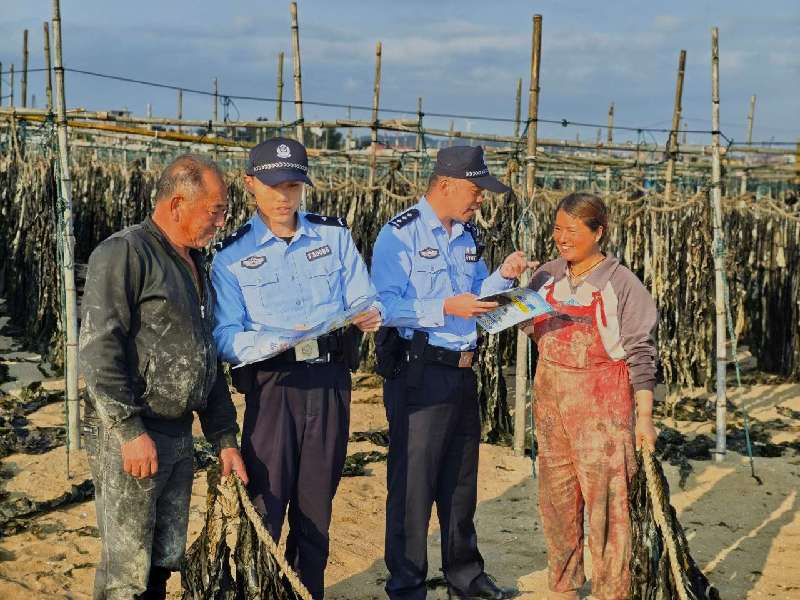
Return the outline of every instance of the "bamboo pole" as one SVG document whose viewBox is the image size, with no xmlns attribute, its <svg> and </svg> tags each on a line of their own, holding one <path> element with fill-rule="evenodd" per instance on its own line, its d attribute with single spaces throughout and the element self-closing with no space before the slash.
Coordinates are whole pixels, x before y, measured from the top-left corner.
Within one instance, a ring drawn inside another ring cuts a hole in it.
<svg viewBox="0 0 800 600">
<path fill-rule="evenodd" d="M 60 0 L 53 0 L 53 14 L 52 18 L 55 49 L 55 70 L 57 126 L 59 153 L 60 200 L 63 204 L 62 221 L 62 235 L 63 269 L 65 332 L 66 339 L 65 350 L 66 404 L 67 410 L 68 448 L 81 448 L 80 423 L 80 410 L 78 390 L 78 352 L 77 295 L 74 274 L 74 248 L 75 242 L 73 228 L 72 197 L 72 185 L 70 172 L 64 74 L 62 55 Z"/>
<path fill-rule="evenodd" d="M 301 67 L 301 63 L 297 6 L 297 2 L 291 2 L 290 7 L 293 57 L 295 97 L 294 101 L 297 124 L 296 127 L 296 138 L 300 143 L 304 143 L 303 109 L 302 94 Z"/>
<path fill-rule="evenodd" d="M 49 26 L 48 22 L 43 22 L 44 53 L 46 73 L 46 87 L 47 107 L 48 111 L 52 111 L 53 107 L 52 89 L 51 64 L 51 56 L 50 41 Z"/>
<path fill-rule="evenodd" d="M 518 138 L 520 134 L 521 118 L 521 109 L 522 87 L 522 78 L 519 78 L 517 82 L 517 86 L 515 102 L 515 118 L 514 137 Z"/>
<path fill-rule="evenodd" d="M 23 61 L 21 83 L 21 105 L 23 108 L 27 107 L 28 70 L 28 60 L 29 56 L 28 47 L 28 29 L 23 30 Z"/>
<path fill-rule="evenodd" d="M 13 107 L 15 106 L 15 65 L 11 63 L 10 70 L 10 106 Z"/>
<path fill-rule="evenodd" d="M 2 108 L 3 104 L 2 84 L 4 71 L 3 73 L 2 61 L 1 63 L 0 61 L 0 108 Z"/>
<path fill-rule="evenodd" d="M 282 121 L 282 112 L 283 94 L 284 82 L 283 78 L 284 64 L 284 54 L 281 50 L 278 55 L 277 78 L 277 95 L 276 112 L 275 121 Z"/>
<path fill-rule="evenodd" d="M 182 122 L 183 114 L 183 93 L 182 89 L 177 89 L 177 118 L 179 122 Z M 178 124 L 177 129 L 178 133 L 182 133 L 182 125 Z"/>
<path fill-rule="evenodd" d="M 752 95 L 750 100 L 750 104 L 748 116 L 747 137 L 747 142 L 748 144 L 752 143 L 752 134 L 753 130 L 754 114 L 756 102 L 756 95 Z"/>
<path fill-rule="evenodd" d="M 376 45 L 375 58 L 375 68 L 372 111 L 371 146 L 370 168 L 368 182 L 369 189 L 373 187 L 376 177 L 377 161 L 376 163 L 378 140 L 378 118 L 380 91 L 381 70 L 382 44 L 379 40 Z"/>
<path fill-rule="evenodd" d="M 607 142 L 609 144 L 613 144 L 613 137 L 614 115 L 614 104 L 615 103 L 611 102 L 608 112 Z"/>
<path fill-rule="evenodd" d="M 727 364 L 725 299 L 724 290 L 724 237 L 722 227 L 720 141 L 719 51 L 718 34 L 718 27 L 711 29 L 712 47 L 711 75 L 712 79 L 712 168 L 711 197 L 713 212 L 713 237 L 715 280 L 716 336 L 716 441 L 715 458 L 717 462 L 723 461 L 726 454 L 726 370 Z"/>
<path fill-rule="evenodd" d="M 531 66 L 530 77 L 528 119 L 528 131 L 526 165 L 526 195 L 524 201 L 532 205 L 535 188 L 538 128 L 539 80 L 541 53 L 542 15 L 533 15 Z M 528 385 L 528 350 L 529 338 L 519 329 L 517 335 L 515 374 L 515 406 L 514 449 L 516 454 L 524 456 L 527 413 Z M 522 249 L 528 255 L 530 248 L 530 237 L 523 231 Z M 520 280 L 520 286 L 528 285 L 527 272 Z"/>
<path fill-rule="evenodd" d="M 667 147 L 668 159 L 666 175 L 664 201 L 667 203 L 671 202 L 672 196 L 673 176 L 678 145 L 678 131 L 680 123 L 682 108 L 682 95 L 684 80 L 686 56 L 686 51 L 681 49 L 679 57 L 677 78 L 671 129 L 668 139 Z"/>
</svg>

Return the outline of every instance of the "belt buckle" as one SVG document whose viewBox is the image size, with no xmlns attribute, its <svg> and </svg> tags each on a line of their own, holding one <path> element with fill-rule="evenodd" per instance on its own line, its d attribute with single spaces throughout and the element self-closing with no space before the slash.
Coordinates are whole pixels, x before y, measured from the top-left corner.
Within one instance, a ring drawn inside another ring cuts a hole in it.
<svg viewBox="0 0 800 600">
<path fill-rule="evenodd" d="M 473 363 L 474 355 L 474 351 L 460 351 L 458 366 L 460 368 L 468 368 L 472 367 Z"/>
<path fill-rule="evenodd" d="M 316 338 L 304 341 L 298 344 L 294 347 L 295 357 L 296 361 L 312 361 L 320 357 L 320 353 L 318 341 Z"/>
</svg>

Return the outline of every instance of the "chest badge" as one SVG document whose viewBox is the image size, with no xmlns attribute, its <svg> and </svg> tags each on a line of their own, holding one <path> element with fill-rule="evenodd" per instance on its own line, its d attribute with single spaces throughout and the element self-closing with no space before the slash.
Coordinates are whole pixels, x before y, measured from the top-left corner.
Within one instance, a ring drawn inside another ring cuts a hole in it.
<svg viewBox="0 0 800 600">
<path fill-rule="evenodd" d="M 439 256 L 439 250 L 431 247 L 427 247 L 419 251 L 419 254 L 422 258 L 431 259 L 435 258 Z"/>
<path fill-rule="evenodd" d="M 466 250 L 465 255 L 465 261 L 469 263 L 473 263 L 478 262 L 480 256 L 478 252 L 474 250 Z"/>
<path fill-rule="evenodd" d="M 309 261 L 313 261 L 323 257 L 331 255 L 332 251 L 329 245 L 326 245 L 306 252 L 306 256 Z"/>
<path fill-rule="evenodd" d="M 242 267 L 250 269 L 254 269 L 258 268 L 263 265 L 266 261 L 266 256 L 251 256 L 240 261 Z"/>
</svg>

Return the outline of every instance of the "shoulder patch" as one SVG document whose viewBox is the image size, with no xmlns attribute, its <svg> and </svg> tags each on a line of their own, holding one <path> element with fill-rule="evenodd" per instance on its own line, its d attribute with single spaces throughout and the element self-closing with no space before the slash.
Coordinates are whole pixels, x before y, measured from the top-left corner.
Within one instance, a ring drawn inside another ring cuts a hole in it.
<svg viewBox="0 0 800 600">
<path fill-rule="evenodd" d="M 412 222 L 420 216 L 419 210 L 415 208 L 411 208 L 390 220 L 388 224 L 397 229 L 400 229 L 405 226 Z"/>
<path fill-rule="evenodd" d="M 347 224 L 345 218 L 341 217 L 320 215 L 311 213 L 307 213 L 305 217 L 308 221 L 315 224 L 342 227 L 347 229 Z"/>
<path fill-rule="evenodd" d="M 251 227 L 251 223 L 246 223 L 243 225 L 233 233 L 226 238 L 216 244 L 214 248 L 218 252 L 230 245 L 236 241 L 242 236 L 249 231 Z"/>
</svg>

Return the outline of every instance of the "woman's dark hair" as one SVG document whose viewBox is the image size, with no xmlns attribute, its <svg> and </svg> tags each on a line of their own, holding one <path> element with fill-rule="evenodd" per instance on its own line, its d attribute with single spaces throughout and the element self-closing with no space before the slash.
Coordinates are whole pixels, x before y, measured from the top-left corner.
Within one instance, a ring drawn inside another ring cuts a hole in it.
<svg viewBox="0 0 800 600">
<path fill-rule="evenodd" d="M 556 213 L 561 210 L 573 217 L 579 219 L 590 229 L 595 232 L 602 226 L 603 232 L 599 242 L 604 242 L 608 235 L 608 212 L 605 203 L 596 195 L 587 193 L 577 192 L 565 196 L 558 204 L 556 208 Z"/>
</svg>

